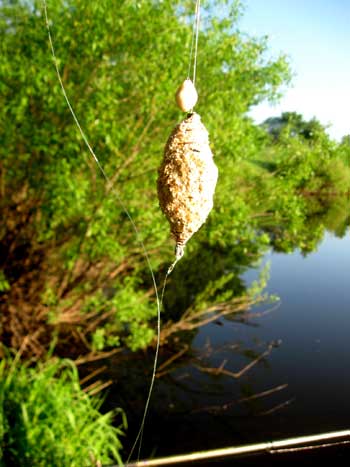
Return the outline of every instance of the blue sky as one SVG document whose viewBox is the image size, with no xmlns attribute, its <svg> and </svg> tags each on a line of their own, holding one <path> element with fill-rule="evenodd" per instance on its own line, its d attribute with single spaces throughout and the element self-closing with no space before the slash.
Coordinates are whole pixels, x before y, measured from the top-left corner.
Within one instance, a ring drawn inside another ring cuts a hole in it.
<svg viewBox="0 0 350 467">
<path fill-rule="evenodd" d="M 270 53 L 274 56 L 283 51 L 288 55 L 295 76 L 291 88 L 287 90 L 279 105 L 272 107 L 265 103 L 253 109 L 251 115 L 259 123 L 269 116 L 279 115 L 284 111 L 296 111 L 302 114 L 308 119 L 314 116 L 324 125 L 331 124 L 328 132 L 332 137 L 339 140 L 345 133 L 350 135 L 350 0 L 245 0 L 245 13 L 240 23 L 240 30 L 256 36 L 269 35 Z"/>
</svg>

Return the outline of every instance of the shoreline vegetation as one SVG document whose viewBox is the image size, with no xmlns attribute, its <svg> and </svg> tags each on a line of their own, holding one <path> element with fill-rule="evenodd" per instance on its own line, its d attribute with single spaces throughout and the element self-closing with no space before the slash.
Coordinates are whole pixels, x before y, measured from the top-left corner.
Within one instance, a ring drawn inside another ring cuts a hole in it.
<svg viewBox="0 0 350 467">
<path fill-rule="evenodd" d="M 103 414 L 99 411 L 103 401 L 102 397 L 92 396 L 81 388 L 77 369 L 71 360 L 53 359 L 41 362 L 34 366 L 20 362 L 19 354 L 14 358 L 8 355 L 0 361 L 0 465 L 5 467 L 10 465 L 33 466 L 73 466 L 110 464 L 116 462 L 122 465 L 120 452 L 122 448 L 121 441 L 127 427 L 125 414 L 119 409 Z"/>
<path fill-rule="evenodd" d="M 49 51 L 41 1 L 3 0 L 0 6 L 0 198 L 0 351 L 1 362 L 0 407 L 0 465 L 10 465 L 8 459 L 15 455 L 39 465 L 59 465 L 54 448 L 59 427 L 73 434 L 80 430 L 74 409 L 93 414 L 85 429 L 97 423 L 116 449 L 108 460 L 120 461 L 120 438 L 127 428 L 124 414 L 119 428 L 112 428 L 113 414 L 98 415 L 99 403 L 83 394 L 75 365 L 98 360 L 119 352 L 144 351 L 154 344 L 156 311 L 155 293 L 140 244 L 135 239 L 127 216 L 110 189 L 115 188 L 139 228 L 159 285 L 174 253 L 166 221 L 160 211 L 156 195 L 157 171 L 169 130 L 181 117 L 171 97 L 183 78 L 184 52 L 190 46 L 192 6 L 182 1 L 123 1 L 116 12 L 113 0 L 47 2 L 56 54 L 67 91 L 112 185 L 108 187 L 99 175 L 94 162 L 88 157 L 64 102 Z M 299 248 L 304 255 L 314 250 L 328 229 L 341 237 L 349 226 L 350 162 L 350 134 L 337 143 L 328 136 L 327 131 L 316 119 L 306 121 L 300 114 L 288 112 L 257 125 L 246 115 L 251 107 L 265 100 L 277 101 L 282 87 L 291 81 L 291 70 L 285 55 L 270 58 L 267 38 L 249 37 L 239 31 L 242 3 L 233 1 L 225 2 L 227 17 L 220 17 L 221 0 L 204 5 L 198 68 L 199 112 L 210 132 L 212 150 L 220 172 L 213 210 L 204 226 L 193 238 L 168 283 L 162 316 L 161 344 L 178 355 L 183 334 L 187 345 L 199 327 L 222 315 L 244 316 L 254 304 L 274 299 L 263 294 L 269 276 L 266 270 L 248 291 L 241 277 L 270 248 L 286 252 Z M 73 444 L 74 435 L 67 444 L 76 462 L 88 454 Z M 42 434 L 48 446 L 39 453 L 44 461 L 34 461 Z M 61 396 L 70 401 L 65 423 L 61 413 L 52 419 L 55 410 L 66 411 Z M 104 450 L 93 452 L 92 464 L 109 456 Z M 26 414 L 31 412 L 46 425 L 32 426 Z M 13 443 L 16 430 L 20 430 L 21 446 Z M 92 445 L 100 445 L 90 432 Z M 57 401 L 49 399 L 58 390 Z"/>
</svg>

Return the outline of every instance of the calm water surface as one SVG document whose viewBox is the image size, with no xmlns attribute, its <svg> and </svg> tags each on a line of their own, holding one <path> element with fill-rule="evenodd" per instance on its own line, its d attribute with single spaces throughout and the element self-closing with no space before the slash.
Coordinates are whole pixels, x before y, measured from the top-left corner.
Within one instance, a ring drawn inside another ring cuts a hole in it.
<svg viewBox="0 0 350 467">
<path fill-rule="evenodd" d="M 350 235 L 340 239 L 327 235 L 317 251 L 304 257 L 297 251 L 289 255 L 270 252 L 265 259 L 271 263 L 268 291 L 280 296 L 280 306 L 274 311 L 253 321 L 258 327 L 240 326 L 226 322 L 222 329 L 215 329 L 221 340 L 228 340 L 233 332 L 245 342 L 281 340 L 281 344 L 267 359 L 269 365 L 253 372 L 250 376 L 251 384 L 265 384 L 270 381 L 288 383 L 288 393 L 295 399 L 288 409 L 291 414 L 328 414 L 333 417 L 346 412 L 350 416 L 350 400 L 348 396 L 350 387 L 349 365 L 350 361 Z M 255 277 L 255 271 L 249 271 L 244 278 L 248 283 Z M 208 330 L 203 330 L 197 338 L 197 342 L 203 339 Z"/>
<path fill-rule="evenodd" d="M 251 312 L 259 314 L 243 323 L 228 319 L 222 319 L 199 330 L 192 342 L 192 355 L 197 363 L 205 367 L 218 367 L 224 364 L 225 369 L 236 373 L 268 348 L 271 343 L 276 344 L 268 355 L 238 379 L 230 376 L 209 374 L 200 370 L 190 361 L 184 361 L 165 377 L 157 379 L 145 432 L 143 457 L 166 455 L 235 445 L 350 428 L 350 236 L 348 232 L 342 239 L 327 234 L 317 250 L 305 257 L 297 251 L 290 254 L 269 252 L 262 263 L 270 262 L 270 278 L 267 291 L 280 297 L 279 306 L 258 306 Z M 257 277 L 259 268 L 250 270 L 243 276 L 247 286 Z M 135 425 L 131 417 L 130 437 L 137 425 L 140 415 L 134 405 Z M 140 410 L 144 401 L 145 387 L 140 388 Z M 117 382 L 116 390 L 123 392 Z"/>
</svg>

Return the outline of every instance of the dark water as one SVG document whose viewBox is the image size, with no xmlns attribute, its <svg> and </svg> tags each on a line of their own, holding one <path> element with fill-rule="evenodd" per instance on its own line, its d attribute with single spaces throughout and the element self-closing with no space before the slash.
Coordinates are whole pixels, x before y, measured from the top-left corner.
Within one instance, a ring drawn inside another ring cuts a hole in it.
<svg viewBox="0 0 350 467">
<path fill-rule="evenodd" d="M 270 278 L 267 291 L 280 297 L 279 304 L 257 307 L 252 310 L 253 316 L 242 324 L 232 319 L 221 319 L 200 329 L 192 340 L 192 348 L 189 354 L 170 367 L 171 371 L 163 377 L 157 380 L 145 429 L 142 457 L 158 456 L 231 446 L 350 428 L 350 237 L 349 230 L 342 239 L 327 233 L 317 250 L 305 257 L 298 251 L 288 254 L 268 252 L 259 267 L 248 270 L 242 277 L 248 286 L 257 276 L 259 268 L 270 262 Z M 129 415 L 130 426 L 128 439 L 132 440 L 140 419 L 149 380 L 143 365 L 148 358 L 144 356 L 135 357 L 124 366 L 118 361 L 110 365 L 116 381 L 108 403 L 124 405 Z M 231 372 L 237 372 L 265 352 L 264 358 L 238 378 L 223 374 L 208 374 L 203 368 L 223 368 Z M 331 458 L 348 459 L 349 450 L 332 448 Z M 253 465 L 272 461 L 260 457 L 241 461 Z M 231 461 L 217 465 L 231 465 Z"/>
</svg>

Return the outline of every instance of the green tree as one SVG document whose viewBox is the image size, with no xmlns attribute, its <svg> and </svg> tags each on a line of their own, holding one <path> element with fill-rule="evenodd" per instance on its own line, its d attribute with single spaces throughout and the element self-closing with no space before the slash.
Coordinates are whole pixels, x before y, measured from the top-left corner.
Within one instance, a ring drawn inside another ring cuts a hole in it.
<svg viewBox="0 0 350 467">
<path fill-rule="evenodd" d="M 52 61 L 41 1 L 5 0 L 0 3 L 0 195 L 0 272 L 5 287 L 0 291 L 1 339 L 14 348 L 19 347 L 24 336 L 28 337 L 28 352 L 39 355 L 44 352 L 53 334 L 59 335 L 57 351 L 64 355 L 124 344 L 134 349 L 147 345 L 153 338 L 152 320 L 156 312 L 153 289 L 149 283 L 143 252 L 118 197 L 133 216 L 150 253 L 153 267 L 157 269 L 172 256 L 167 224 L 159 210 L 155 190 L 157 171 L 165 142 L 172 128 L 182 116 L 173 103 L 173 92 L 186 76 L 191 38 L 192 2 L 168 0 L 138 0 L 86 2 L 82 0 L 48 1 L 48 12 L 59 67 L 66 90 L 84 129 L 112 184 L 106 184 L 82 141 L 62 95 Z M 280 85 L 289 80 L 289 68 L 284 56 L 269 59 L 266 39 L 249 38 L 238 30 L 240 5 L 233 1 L 217 1 L 203 5 L 203 22 L 198 57 L 197 86 L 200 97 L 198 110 L 210 132 L 217 163 L 221 170 L 216 199 L 216 209 L 205 229 L 192 243 L 219 244 L 227 247 L 241 235 L 245 238 L 253 238 L 244 201 L 240 194 L 232 194 L 236 162 L 253 154 L 255 133 L 251 120 L 244 116 L 251 106 L 265 99 L 277 99 Z M 224 19 L 219 15 L 219 7 L 223 2 L 228 13 Z"/>
<path fill-rule="evenodd" d="M 272 138 L 273 143 L 270 147 L 270 158 L 273 162 L 271 166 L 275 172 L 276 176 L 281 178 L 295 189 L 313 193 L 346 193 L 350 186 L 350 172 L 346 161 L 348 152 L 345 138 L 339 145 L 329 137 L 324 126 L 314 118 L 308 121 L 304 119 L 301 115 L 294 112 L 285 112 L 279 117 L 271 117 L 261 125 Z"/>
<path fill-rule="evenodd" d="M 277 117 L 271 117 L 267 119 L 261 124 L 272 137 L 276 141 L 280 140 L 282 132 L 287 133 L 289 137 L 298 137 L 310 142 L 314 142 L 322 138 L 327 138 L 325 127 L 315 118 L 307 121 L 301 114 L 294 112 L 283 112 L 281 116 Z"/>
</svg>

